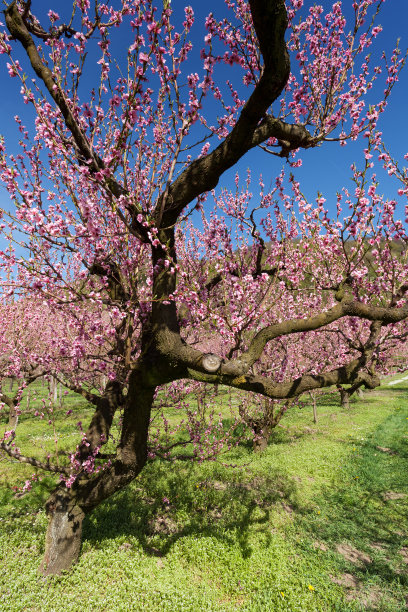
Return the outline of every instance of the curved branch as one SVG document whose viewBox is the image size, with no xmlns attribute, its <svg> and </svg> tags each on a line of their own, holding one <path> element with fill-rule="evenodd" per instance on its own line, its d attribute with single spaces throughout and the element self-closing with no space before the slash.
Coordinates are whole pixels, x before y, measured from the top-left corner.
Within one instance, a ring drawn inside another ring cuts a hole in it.
<svg viewBox="0 0 408 612">
<path fill-rule="evenodd" d="M 244 375 L 233 378 L 227 375 L 220 374 L 213 376 L 189 369 L 189 377 L 195 380 L 202 382 L 218 383 L 238 389 L 253 392 L 262 395 L 271 399 L 287 399 L 297 397 L 308 391 L 341 384 L 352 384 L 360 380 L 365 384 L 371 388 L 377 387 L 380 383 L 379 377 L 358 372 L 363 365 L 361 357 L 353 360 L 341 367 L 315 375 L 307 374 L 288 382 L 276 383 L 272 379 L 256 375 Z"/>
<path fill-rule="evenodd" d="M 44 462 L 31 457 L 20 454 L 17 449 L 12 448 L 7 444 L 1 441 L 0 447 L 6 454 L 12 458 L 17 460 L 22 463 L 26 463 L 45 471 L 61 474 L 62 473 L 69 475 L 71 471 L 67 468 L 59 466 L 52 464 L 48 461 Z"/>
<path fill-rule="evenodd" d="M 69 389 L 77 394 L 82 396 L 90 403 L 97 406 L 101 400 L 100 396 L 90 392 L 85 389 L 84 388 L 71 383 L 65 379 L 57 373 L 53 372 L 52 376 L 65 387 Z"/>
<path fill-rule="evenodd" d="M 96 170 L 100 169 L 100 164 L 101 160 L 97 158 L 82 130 L 81 130 L 70 109 L 63 93 L 57 83 L 50 69 L 42 61 L 32 37 L 18 9 L 16 0 L 5 10 L 6 25 L 12 37 L 20 42 L 24 48 L 27 54 L 33 69 L 37 75 L 44 83 L 51 96 L 61 111 L 65 121 L 66 125 L 72 134 L 80 153 L 84 159 L 91 161 Z"/>
<path fill-rule="evenodd" d="M 293 149 L 302 148 L 308 148 L 316 145 L 316 141 L 304 126 L 296 124 L 289 124 L 268 114 L 262 121 L 255 131 L 251 143 L 251 148 L 256 146 L 262 143 L 269 138 L 274 137 L 282 143 L 287 143 L 288 152 Z"/>
<path fill-rule="evenodd" d="M 346 316 L 357 317 L 386 325 L 398 322 L 408 318 L 408 303 L 401 307 L 380 307 L 372 306 L 344 297 L 342 301 L 326 311 L 305 319 L 292 319 L 268 326 L 259 331 L 252 340 L 247 351 L 242 354 L 239 358 L 224 362 L 212 354 L 212 361 L 218 359 L 219 367 L 211 373 L 205 362 L 206 354 L 187 344 L 181 339 L 178 332 L 167 329 L 162 329 L 157 332 L 156 359 L 157 364 L 149 366 L 149 380 L 157 384 L 163 384 L 174 379 L 174 374 L 179 378 L 189 376 L 203 382 L 230 384 L 233 379 L 237 380 L 241 377 L 246 380 L 255 380 L 245 375 L 254 363 L 260 358 L 267 343 L 278 337 L 303 332 L 312 331 L 324 327 L 337 320 Z M 172 365 L 170 375 L 163 367 L 162 355 L 166 357 L 166 364 L 170 361 Z M 371 351 L 378 329 L 372 328 L 373 335 L 366 348 Z M 360 359 L 362 368 L 365 362 L 367 351 L 364 351 Z M 327 384 L 337 384 L 337 379 Z M 318 388 L 319 384 L 310 388 Z M 256 390 L 249 388 L 250 392 Z"/>
<path fill-rule="evenodd" d="M 18 417 L 16 412 L 16 408 L 21 398 L 21 387 L 17 389 L 16 393 L 11 397 L 5 393 L 1 388 L 1 381 L 0 383 L 0 401 L 7 405 L 10 411 L 9 415 L 13 420 L 14 424 L 13 429 L 17 425 Z M 31 366 L 30 373 L 26 372 L 22 372 L 24 382 L 26 387 L 27 387 L 36 380 L 41 377 L 47 374 L 49 370 L 47 370 L 41 366 Z"/>
<path fill-rule="evenodd" d="M 16 402 L 15 398 L 11 398 L 0 389 L 0 402 L 2 402 L 7 405 L 10 410 L 14 409 L 16 404 Z"/>
<path fill-rule="evenodd" d="M 254 90 L 243 108 L 236 124 L 231 132 L 219 146 L 205 157 L 193 161 L 188 167 L 159 198 L 155 214 L 156 224 L 165 227 L 172 227 L 183 210 L 195 197 L 215 187 L 222 173 L 233 166 L 247 151 L 274 136 L 282 145 L 282 155 L 286 155 L 292 149 L 311 146 L 315 143 L 308 131 L 302 125 L 291 125 L 267 115 L 267 110 L 280 94 L 285 86 L 290 72 L 290 64 L 284 37 L 287 26 L 286 8 L 283 0 L 249 0 L 255 30 L 264 60 L 263 73 Z M 20 42 L 25 49 L 33 69 L 44 84 L 63 116 L 65 123 L 73 138 L 80 163 L 86 163 L 93 174 L 104 168 L 103 160 L 97 155 L 73 114 L 65 96 L 50 70 L 41 59 L 30 31 L 30 24 L 26 23 L 27 15 L 21 15 L 14 0 L 5 11 L 7 27 L 12 37 Z M 131 231 L 144 242 L 148 241 L 145 228 L 136 220 L 136 211 L 128 210 L 132 215 Z M 106 186 L 115 197 L 127 194 L 126 189 L 110 176 L 106 181 Z M 117 210 L 120 217 L 126 223 L 120 210 Z"/>
<path fill-rule="evenodd" d="M 264 60 L 263 73 L 253 92 L 244 106 L 232 131 L 219 146 L 205 157 L 194 160 L 169 188 L 164 203 L 163 195 L 159 198 L 155 215 L 156 220 L 161 218 L 163 227 L 174 225 L 185 206 L 201 193 L 211 190 L 216 186 L 222 173 L 234 165 L 249 150 L 273 134 L 267 131 L 268 120 L 264 125 L 258 126 L 264 119 L 268 109 L 281 93 L 287 82 L 290 72 L 290 63 L 284 37 L 287 26 L 287 16 L 284 0 L 249 0 L 254 26 Z M 274 125 L 277 130 L 278 124 Z"/>
<path fill-rule="evenodd" d="M 326 311 L 305 319 L 294 319 L 271 325 L 264 328 L 257 333 L 252 340 L 247 351 L 241 355 L 239 359 L 231 361 L 223 365 L 221 370 L 223 374 L 238 375 L 245 373 L 260 357 L 267 343 L 278 337 L 295 333 L 311 331 L 321 328 L 345 316 L 353 316 L 373 321 L 379 321 L 385 325 L 398 322 L 408 317 L 408 304 L 402 307 L 377 307 L 355 301 L 341 300 L 343 301 Z"/>
</svg>

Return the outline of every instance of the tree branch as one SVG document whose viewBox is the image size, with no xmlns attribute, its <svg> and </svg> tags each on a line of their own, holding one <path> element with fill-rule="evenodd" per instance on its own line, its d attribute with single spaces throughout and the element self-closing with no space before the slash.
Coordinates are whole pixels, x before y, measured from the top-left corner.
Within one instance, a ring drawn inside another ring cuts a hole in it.
<svg viewBox="0 0 408 612">
<path fill-rule="evenodd" d="M 335 369 L 315 375 L 306 374 L 291 381 L 280 383 L 276 383 L 270 378 L 254 375 L 244 375 L 233 378 L 231 376 L 220 374 L 213 376 L 192 370 L 188 370 L 190 378 L 203 382 L 218 383 L 238 389 L 260 394 L 271 399 L 287 399 L 299 396 L 308 391 L 341 384 L 351 384 L 361 379 L 366 384 L 373 388 L 381 383 L 379 378 L 373 375 L 367 376 L 366 373 L 360 373 L 359 371 L 362 366 L 362 357 L 351 361 L 345 365 Z"/>
<path fill-rule="evenodd" d="M 328 310 L 306 319 L 294 319 L 274 324 L 264 328 L 257 333 L 252 340 L 247 351 L 241 355 L 239 359 L 231 361 L 223 365 L 221 369 L 222 373 L 236 375 L 243 374 L 259 359 L 267 343 L 278 337 L 295 333 L 311 331 L 318 329 L 346 316 L 353 316 L 373 321 L 380 321 L 385 325 L 398 322 L 408 317 L 408 304 L 402 307 L 392 307 L 388 308 L 371 306 L 360 302 L 343 299 L 340 303 Z"/>
<path fill-rule="evenodd" d="M 82 387 L 73 384 L 66 380 L 57 373 L 52 373 L 53 377 L 64 386 L 79 395 L 83 397 L 90 403 L 97 406 L 101 399 L 100 396 L 97 395 L 88 391 Z"/>
<path fill-rule="evenodd" d="M 284 38 L 287 25 L 287 16 L 284 0 L 249 0 L 254 26 L 264 60 L 263 73 L 253 92 L 244 106 L 232 131 L 219 146 L 205 157 L 193 161 L 190 165 L 169 187 L 164 207 L 162 202 L 163 194 L 159 199 L 156 209 L 155 218 L 162 214 L 162 226 L 167 227 L 174 225 L 185 206 L 201 193 L 211 190 L 216 186 L 222 173 L 234 165 L 250 149 L 275 133 L 268 133 L 267 126 L 272 122 L 274 129 L 282 128 L 282 121 L 275 124 L 272 118 L 259 126 L 264 119 L 268 109 L 281 93 L 287 82 L 290 72 L 290 62 Z"/>
<path fill-rule="evenodd" d="M 22 463 L 26 463 L 43 470 L 46 471 L 60 474 L 61 473 L 68 475 L 70 474 L 70 469 L 52 464 L 48 461 L 44 462 L 31 457 L 20 454 L 17 449 L 10 447 L 6 442 L 1 442 L 0 447 L 4 452 L 13 459 L 15 459 Z"/>
<path fill-rule="evenodd" d="M 12 37 L 20 42 L 24 48 L 34 71 L 43 82 L 52 98 L 61 112 L 66 126 L 71 133 L 75 143 L 77 160 L 81 163 L 86 163 L 91 173 L 95 173 L 105 168 L 102 158 L 97 155 L 79 124 L 75 119 L 64 93 L 55 79 L 51 71 L 43 62 L 38 52 L 36 45 L 24 20 L 24 15 L 21 15 L 18 9 L 16 0 L 14 0 L 5 11 L 5 18 L 7 27 Z M 107 177 L 104 184 L 114 197 L 128 194 L 125 188 L 111 177 Z M 137 237 L 144 242 L 147 242 L 146 229 L 137 221 L 135 211 L 129 210 L 132 215 L 132 224 L 130 228 Z M 118 208 L 117 213 L 127 225 L 122 213 Z"/>
<path fill-rule="evenodd" d="M 311 331 L 324 327 L 341 318 L 348 316 L 353 316 L 373 321 L 377 321 L 385 325 L 398 322 L 408 317 L 408 303 L 401 307 L 377 307 L 350 300 L 347 296 L 342 301 L 326 311 L 305 319 L 293 319 L 268 326 L 258 332 L 252 340 L 247 351 L 242 354 L 239 358 L 224 362 L 217 355 L 213 355 L 212 363 L 218 361 L 219 366 L 216 370 L 206 367 L 209 355 L 196 349 L 182 341 L 177 331 L 162 330 L 158 337 L 159 341 L 156 347 L 158 352 L 156 361 L 158 365 L 152 363 L 149 367 L 149 383 L 161 384 L 175 379 L 170 376 L 167 380 L 163 367 L 159 362 L 161 356 L 166 356 L 166 362 L 171 361 L 177 369 L 177 376 L 182 379 L 186 368 L 192 378 L 205 382 L 225 384 L 230 384 L 231 380 L 241 378 L 248 380 L 246 374 L 254 363 L 260 358 L 267 343 L 276 338 L 290 334 Z M 170 374 L 174 376 L 176 370 L 172 369 Z M 364 352 L 360 359 L 365 359 Z M 247 390 L 256 391 L 252 388 Z"/>
<path fill-rule="evenodd" d="M 28 56 L 32 67 L 37 75 L 44 83 L 51 96 L 61 111 L 66 125 L 72 134 L 80 153 L 86 161 L 90 161 L 95 170 L 99 170 L 101 161 L 94 153 L 86 137 L 75 119 L 62 91 L 56 82 L 50 69 L 42 61 L 32 37 L 18 9 L 17 3 L 15 0 L 5 11 L 6 24 L 9 31 L 13 38 L 19 41 L 23 46 Z"/>
</svg>

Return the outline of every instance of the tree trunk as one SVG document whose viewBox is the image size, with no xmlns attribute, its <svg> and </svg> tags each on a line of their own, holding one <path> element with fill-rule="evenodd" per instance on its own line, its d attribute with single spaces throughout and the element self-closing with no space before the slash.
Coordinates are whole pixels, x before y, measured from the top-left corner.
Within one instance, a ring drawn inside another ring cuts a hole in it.
<svg viewBox="0 0 408 612">
<path fill-rule="evenodd" d="M 350 395 L 346 389 L 341 388 L 339 389 L 340 393 L 340 397 L 341 407 L 348 410 L 350 407 Z"/>
<path fill-rule="evenodd" d="M 268 446 L 269 439 L 271 435 L 271 431 L 269 427 L 264 426 L 263 429 L 256 433 L 253 442 L 253 452 L 261 452 L 265 450 Z"/>
<path fill-rule="evenodd" d="M 85 515 L 90 513 L 102 502 L 134 480 L 142 470 L 147 460 L 147 443 L 151 409 L 154 397 L 155 387 L 145 387 L 139 384 L 137 373 L 133 372 L 129 382 L 129 390 L 124 408 L 122 434 L 115 461 L 97 474 L 88 475 L 82 471 L 70 490 L 63 484 L 59 485 L 51 495 L 46 505 L 49 522 L 46 538 L 44 558 L 39 569 L 43 575 L 59 574 L 77 561 L 80 552 L 82 535 L 82 525 Z M 117 382 L 107 384 L 107 393 L 98 406 L 86 436 L 91 442 L 89 449 L 93 448 L 101 433 L 107 438 L 118 396 Z M 87 458 L 80 447 L 80 457 L 82 461 Z"/>
<path fill-rule="evenodd" d="M 63 492 L 62 494 L 53 496 L 47 504 L 47 511 L 49 518 L 49 523 L 46 535 L 44 557 L 39 570 L 44 575 L 50 575 L 59 574 L 64 571 L 69 569 L 78 559 L 81 547 L 82 535 L 82 525 L 85 514 L 81 508 L 75 504 L 75 500 L 70 496 L 68 492 Z"/>
<path fill-rule="evenodd" d="M 52 403 L 54 407 L 57 407 L 58 399 L 58 384 L 57 380 L 53 377 L 51 375 L 49 382 L 49 387 Z"/>
<path fill-rule="evenodd" d="M 8 428 L 11 430 L 15 430 L 17 426 L 18 422 L 18 415 L 15 406 L 11 406 L 9 412 Z"/>
<path fill-rule="evenodd" d="M 312 401 L 313 413 L 313 423 L 317 424 L 317 409 L 316 394 L 312 392 L 310 392 L 310 396 Z"/>
</svg>

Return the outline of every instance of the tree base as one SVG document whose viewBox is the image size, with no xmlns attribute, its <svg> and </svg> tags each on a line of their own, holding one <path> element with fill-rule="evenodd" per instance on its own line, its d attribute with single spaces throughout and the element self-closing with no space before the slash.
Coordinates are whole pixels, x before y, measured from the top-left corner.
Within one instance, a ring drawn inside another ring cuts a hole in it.
<svg viewBox="0 0 408 612">
<path fill-rule="evenodd" d="M 82 526 L 85 513 L 77 506 L 67 509 L 60 509 L 56 510 L 50 514 L 49 524 L 46 535 L 45 550 L 44 557 L 39 569 L 40 573 L 45 576 L 50 575 L 57 575 L 70 568 L 78 559 L 81 547 L 82 535 Z"/>
<path fill-rule="evenodd" d="M 268 429 L 264 427 L 263 429 L 263 433 L 261 434 L 256 435 L 253 441 L 253 451 L 257 453 L 259 452 L 263 452 L 268 447 L 268 443 L 271 436 L 271 431 Z"/>
</svg>

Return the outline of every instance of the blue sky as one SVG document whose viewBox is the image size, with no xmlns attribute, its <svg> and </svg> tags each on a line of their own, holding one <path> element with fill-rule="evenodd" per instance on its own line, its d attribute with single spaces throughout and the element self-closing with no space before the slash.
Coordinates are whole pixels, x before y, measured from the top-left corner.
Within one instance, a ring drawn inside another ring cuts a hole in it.
<svg viewBox="0 0 408 612">
<path fill-rule="evenodd" d="M 309 150 L 302 153 L 303 167 L 296 170 L 296 177 L 301 181 L 302 189 L 310 199 L 314 198 L 319 190 L 324 194 L 328 202 L 334 201 L 336 192 L 344 185 L 349 185 L 350 163 L 361 160 L 361 150 L 365 147 L 365 142 L 341 147 L 336 143 L 327 143 L 316 149 Z M 403 72 L 399 83 L 394 90 L 387 109 L 378 127 L 383 131 L 387 145 L 393 154 L 401 159 L 408 150 L 408 128 L 406 120 L 408 85 L 408 69 Z M 18 152 L 19 133 L 13 119 L 15 114 L 20 114 L 24 118 L 31 111 L 22 104 L 19 92 L 20 86 L 17 79 L 10 79 L 7 73 L 6 64 L 7 59 L 3 55 L 0 59 L 0 84 L 3 94 L 0 98 L 0 111 L 2 119 L 0 132 L 5 138 L 9 152 Z M 398 37 L 403 51 L 408 47 L 408 0 L 386 0 L 378 21 L 385 29 L 377 39 L 375 55 L 380 54 L 383 49 L 390 54 Z M 227 172 L 220 180 L 219 186 L 233 186 L 233 181 L 237 168 L 243 180 L 249 166 L 252 170 L 255 192 L 257 176 L 261 171 L 266 186 L 272 182 L 285 162 L 278 158 L 270 156 L 260 150 L 256 150 L 247 154 L 237 166 Z M 197 49 L 202 48 L 203 24 L 206 15 L 211 10 L 219 17 L 225 15 L 225 9 L 220 0 L 212 3 L 193 0 L 191 4 L 195 12 L 197 25 L 193 31 L 193 43 L 197 43 Z M 53 2 L 49 0 L 32 0 L 33 11 L 40 16 L 51 8 L 63 14 L 63 8 L 71 4 L 68 0 Z M 396 182 L 385 178 L 380 189 L 389 197 L 395 198 Z M 31 75 L 26 58 L 19 52 L 20 61 L 25 72 Z M 172 5 L 176 12 L 181 11 L 185 3 L 179 0 L 173 0 Z M 343 0 L 346 13 L 351 12 L 352 0 Z M 7 195 L 3 190 L 0 194 L 0 202 L 7 207 Z M 226 66 L 220 78 L 232 78 Z M 332 3 L 327 1 L 322 2 L 325 9 L 329 9 Z M 304 7 L 308 8 L 313 3 L 306 0 Z M 26 119 L 28 125 L 33 119 L 32 115 Z"/>
</svg>

